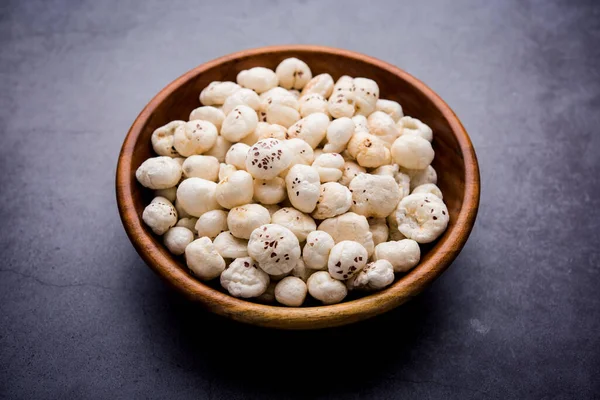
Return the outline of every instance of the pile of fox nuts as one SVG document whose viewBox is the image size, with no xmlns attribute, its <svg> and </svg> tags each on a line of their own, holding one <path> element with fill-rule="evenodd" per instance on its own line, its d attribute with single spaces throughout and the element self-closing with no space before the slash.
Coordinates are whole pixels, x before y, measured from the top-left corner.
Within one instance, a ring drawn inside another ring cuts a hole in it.
<svg viewBox="0 0 600 400">
<path fill-rule="evenodd" d="M 203 282 L 219 278 L 221 286 L 232 296 L 293 307 L 303 306 L 308 294 L 325 305 L 342 302 L 350 291 L 373 292 L 391 285 L 396 276 L 414 268 L 420 261 L 420 244 L 432 242 L 444 232 L 449 222 L 449 215 L 433 167 L 432 129 L 421 121 L 404 115 L 401 105 L 394 101 L 379 98 L 379 84 L 368 78 L 343 76 L 335 82 L 331 75 L 324 73 L 313 77 L 309 65 L 296 58 L 287 58 L 274 70 L 257 67 L 240 72 L 235 82 L 211 82 L 200 94 L 201 107 L 191 111 L 189 121 L 173 121 L 153 131 L 151 142 L 157 156 L 144 161 L 135 173 L 140 184 L 154 191 L 155 197 L 143 212 L 143 221 L 157 235 L 161 235 L 165 245 L 173 255 L 183 255 L 191 274 Z"/>
</svg>

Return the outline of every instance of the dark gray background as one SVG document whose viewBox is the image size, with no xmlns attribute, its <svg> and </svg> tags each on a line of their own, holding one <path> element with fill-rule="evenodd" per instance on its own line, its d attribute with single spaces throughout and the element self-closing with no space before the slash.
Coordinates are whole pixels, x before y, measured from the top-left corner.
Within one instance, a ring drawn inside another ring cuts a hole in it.
<svg viewBox="0 0 600 400">
<path fill-rule="evenodd" d="M 588 399 L 600 396 L 600 279 L 599 275 L 600 181 L 600 3 L 559 1 L 344 1 L 218 1 L 12 1 L 0 2 L 0 222 L 0 398 L 255 398 L 269 395 L 368 398 L 501 398 Z M 454 265 L 424 294 L 392 313 L 355 326 L 322 332 L 295 333 L 261 330 L 228 322 L 192 307 L 165 286 L 142 262 L 127 239 L 117 213 L 114 190 L 115 165 L 122 140 L 138 112 L 168 82 L 197 65 L 227 53 L 251 47 L 288 43 L 312 43 L 348 48 L 394 63 L 427 83 L 445 99 L 462 120 L 476 147 L 482 174 L 481 208 L 472 236 Z"/>
</svg>

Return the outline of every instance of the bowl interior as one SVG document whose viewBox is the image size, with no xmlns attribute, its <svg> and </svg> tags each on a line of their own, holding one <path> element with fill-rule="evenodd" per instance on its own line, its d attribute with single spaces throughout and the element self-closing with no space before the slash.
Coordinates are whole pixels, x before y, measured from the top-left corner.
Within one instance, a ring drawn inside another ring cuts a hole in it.
<svg viewBox="0 0 600 400">
<path fill-rule="evenodd" d="M 173 120 L 187 120 L 191 111 L 200 106 L 198 97 L 201 90 L 213 81 L 235 80 L 237 73 L 244 69 L 259 66 L 275 69 L 279 62 L 288 57 L 298 57 L 309 65 L 314 75 L 328 72 L 336 80 L 343 75 L 367 77 L 376 81 L 380 88 L 380 98 L 395 100 L 401 104 L 405 114 L 419 119 L 430 126 L 434 133 L 433 147 L 436 153 L 433 165 L 438 175 L 438 185 L 442 191 L 450 214 L 450 222 L 447 231 L 433 244 L 422 246 L 422 258 L 419 265 L 384 291 L 359 299 L 334 306 L 305 308 L 303 313 L 285 308 L 260 305 L 232 298 L 220 293 L 214 293 L 217 300 L 238 306 L 242 303 L 252 304 L 253 310 L 269 313 L 274 309 L 281 308 L 294 318 L 316 318 L 311 327 L 330 324 L 325 321 L 320 325 L 317 321 L 330 313 L 317 316 L 309 311 L 325 308 L 347 313 L 344 319 L 330 323 L 336 325 L 351 321 L 352 307 L 362 307 L 361 302 L 371 301 L 373 307 L 380 300 L 386 300 L 390 303 L 381 304 L 368 313 L 357 310 L 356 319 L 361 319 L 387 310 L 403 302 L 420 291 L 424 285 L 440 274 L 455 257 L 466 239 L 456 247 L 457 233 L 452 236 L 456 223 L 467 223 L 467 237 L 475 217 L 470 215 L 468 221 L 463 221 L 465 217 L 459 218 L 465 199 L 465 186 L 468 179 L 478 178 L 477 171 L 469 177 L 464 158 L 465 141 L 456 132 L 457 128 L 462 131 L 469 146 L 468 138 L 459 122 L 447 106 L 430 90 L 411 76 L 389 65 L 367 57 L 348 52 L 299 47 L 295 48 L 243 52 L 217 60 L 199 67 L 179 78 L 157 95 L 140 115 L 134 124 L 122 151 L 121 159 L 127 152 L 131 152 L 128 185 L 120 190 L 128 193 L 139 224 L 143 210 L 152 198 L 152 191 L 142 187 L 135 181 L 135 171 L 145 159 L 154 156 L 150 141 L 151 134 L 157 128 Z M 149 250 L 160 253 L 161 259 L 170 259 L 186 274 L 187 269 L 181 259 L 171 256 L 158 238 L 142 223 L 147 239 L 143 249 L 133 241 L 141 255 Z M 203 299 L 189 294 L 187 288 L 204 284 L 189 276 L 184 289 L 177 283 L 186 279 L 184 275 L 180 275 L 172 284 L 189 296 L 207 304 Z M 230 315 L 236 319 L 268 325 L 264 322 L 254 320 L 254 315 Z M 457 251 L 448 258 L 434 258 L 441 248 L 444 252 Z M 132 232 L 127 226 L 130 221 L 124 217 L 124 223 L 132 240 Z M 162 275 L 160 267 L 155 265 L 154 269 Z M 229 314 L 219 307 L 218 313 Z"/>
</svg>

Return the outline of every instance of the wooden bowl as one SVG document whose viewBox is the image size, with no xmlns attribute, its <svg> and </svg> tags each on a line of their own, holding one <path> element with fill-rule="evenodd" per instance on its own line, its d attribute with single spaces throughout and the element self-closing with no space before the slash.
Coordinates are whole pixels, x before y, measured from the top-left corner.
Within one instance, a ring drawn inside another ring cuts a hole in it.
<svg viewBox="0 0 600 400">
<path fill-rule="evenodd" d="M 475 152 L 468 135 L 455 114 L 441 98 L 423 83 L 395 66 L 355 52 L 318 46 L 296 45 L 267 47 L 234 53 L 196 67 L 171 83 L 153 98 L 138 116 L 126 136 L 119 158 L 116 177 L 117 202 L 123 225 L 136 250 L 148 265 L 169 284 L 187 297 L 213 312 L 238 321 L 268 327 L 288 329 L 312 329 L 337 326 L 355 322 L 386 312 L 400 305 L 419 293 L 445 270 L 457 256 L 467 240 L 473 226 L 478 209 L 480 189 L 479 170 Z M 314 75 L 328 72 L 336 80 L 342 75 L 371 78 L 378 83 L 381 91 L 380 98 L 396 100 L 402 105 L 405 115 L 416 117 L 430 126 L 434 133 L 433 146 L 436 154 L 433 165 L 438 175 L 438 184 L 442 191 L 450 214 L 450 222 L 446 231 L 436 242 L 423 248 L 420 264 L 385 290 L 336 305 L 295 308 L 263 305 L 233 297 L 197 280 L 189 274 L 182 259 L 172 256 L 157 237 L 143 223 L 141 216 L 144 208 L 152 199 L 152 191 L 142 187 L 135 179 L 135 171 L 144 160 L 154 156 L 149 138 L 154 130 L 172 120 L 187 120 L 191 110 L 200 106 L 198 97 L 201 90 L 213 81 L 235 80 L 238 72 L 256 66 L 274 69 L 284 58 L 299 57 L 309 65 Z"/>
</svg>

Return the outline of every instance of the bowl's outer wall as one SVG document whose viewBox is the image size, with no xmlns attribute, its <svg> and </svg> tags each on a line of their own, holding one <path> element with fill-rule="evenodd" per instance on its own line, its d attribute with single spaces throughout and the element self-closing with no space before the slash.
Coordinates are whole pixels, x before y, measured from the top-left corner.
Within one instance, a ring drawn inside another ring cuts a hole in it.
<svg viewBox="0 0 600 400">
<path fill-rule="evenodd" d="M 240 321 L 279 328 L 306 329 L 340 325 L 364 319 L 392 309 L 417 294 L 447 268 L 465 243 L 474 222 L 479 202 L 479 174 L 475 154 L 466 132 L 454 114 L 443 101 L 421 82 L 393 66 L 360 54 L 334 49 L 310 46 L 256 49 L 234 54 L 203 65 L 189 72 L 170 84 L 154 98 L 136 119 L 122 148 L 117 175 L 117 198 L 122 219 L 128 235 L 142 258 L 161 276 L 190 299 L 198 301 L 210 310 Z M 405 114 L 420 119 L 431 127 L 434 133 L 433 147 L 436 153 L 433 165 L 438 175 L 438 184 L 443 193 L 450 215 L 449 229 L 434 243 L 423 247 L 422 259 L 418 266 L 387 289 L 376 294 L 337 305 L 292 309 L 261 305 L 233 298 L 189 277 L 183 259 L 172 257 L 162 244 L 141 221 L 142 212 L 152 197 L 152 191 L 143 188 L 136 182 L 135 171 L 144 160 L 155 155 L 151 149 L 150 136 L 155 129 L 175 119 L 187 121 L 191 110 L 200 106 L 198 97 L 201 90 L 213 81 L 235 80 L 238 71 L 256 66 L 262 66 L 275 69 L 279 62 L 288 57 L 297 57 L 308 63 L 314 75 L 328 72 L 336 80 L 342 75 L 359 76 L 374 79 L 380 86 L 380 98 L 398 101 L 402 106 Z"/>
</svg>

